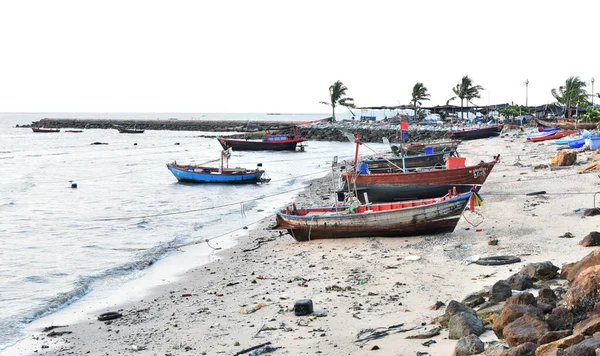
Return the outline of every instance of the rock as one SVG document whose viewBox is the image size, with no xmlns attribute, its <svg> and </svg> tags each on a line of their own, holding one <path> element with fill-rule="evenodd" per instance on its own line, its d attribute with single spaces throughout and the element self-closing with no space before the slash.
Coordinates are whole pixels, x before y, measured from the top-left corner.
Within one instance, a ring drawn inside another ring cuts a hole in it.
<svg viewBox="0 0 600 356">
<path fill-rule="evenodd" d="M 545 302 L 537 302 L 537 307 L 545 314 L 551 313 L 554 308 L 552 305 L 544 303 Z"/>
<path fill-rule="evenodd" d="M 583 216 L 589 217 L 590 216 L 600 215 L 600 209 L 598 208 L 592 208 L 590 209 L 584 209 L 583 214 Z"/>
<path fill-rule="evenodd" d="M 569 166 L 574 164 L 577 160 L 577 152 L 573 150 L 564 150 L 557 152 L 557 153 L 554 157 L 554 165 L 561 166 Z"/>
<path fill-rule="evenodd" d="M 504 351 L 508 350 L 508 348 L 502 343 L 497 342 L 493 341 L 494 342 L 488 342 L 484 344 L 485 348 L 485 350 L 483 354 L 485 356 L 501 356 Z"/>
<path fill-rule="evenodd" d="M 549 326 L 550 330 L 555 331 L 573 329 L 573 314 L 569 310 L 559 307 L 554 309 L 548 317 L 546 321 Z"/>
<path fill-rule="evenodd" d="M 600 265 L 596 265 L 588 268 L 579 273 L 575 279 L 571 282 L 567 292 L 559 304 L 561 306 L 571 311 L 576 315 L 585 313 L 593 310 L 599 298 L 600 280 Z"/>
<path fill-rule="evenodd" d="M 509 277 L 507 280 L 512 290 L 518 290 L 520 291 L 528 289 L 533 287 L 533 279 L 528 275 L 520 273 L 516 273 Z"/>
<path fill-rule="evenodd" d="M 548 304 L 555 308 L 557 300 L 558 299 L 555 293 L 551 288 L 547 287 L 543 287 L 538 290 L 538 295 L 537 299 L 538 303 L 540 302 Z"/>
<path fill-rule="evenodd" d="M 529 314 L 525 314 L 525 315 L 510 323 L 504 327 L 503 334 L 508 345 L 512 347 L 528 342 L 538 343 L 539 339 L 549 331 L 548 326 L 544 322 Z"/>
<path fill-rule="evenodd" d="M 528 314 L 537 319 L 543 320 L 543 315 L 542 311 L 538 308 L 531 305 L 513 304 L 511 305 L 505 305 L 499 317 L 495 320 L 493 324 L 492 329 L 499 338 L 504 338 L 504 329 L 507 325 L 520 318 L 526 314 Z"/>
<path fill-rule="evenodd" d="M 470 335 L 461 337 L 457 343 L 454 350 L 453 355 L 455 356 L 459 356 L 474 355 L 482 353 L 484 350 L 484 345 L 482 341 L 475 335 Z"/>
<path fill-rule="evenodd" d="M 490 299 L 496 302 L 501 302 L 507 299 L 512 296 L 512 292 L 510 284 L 505 280 L 500 280 L 493 285 L 490 294 Z"/>
<path fill-rule="evenodd" d="M 523 267 L 519 273 L 525 274 L 530 276 L 534 281 L 541 280 L 550 280 L 554 279 L 559 268 L 555 266 L 549 261 L 533 263 L 527 265 Z"/>
<path fill-rule="evenodd" d="M 582 246 L 587 247 L 596 246 L 600 246 L 600 233 L 596 231 L 592 231 L 582 239 L 579 243 Z"/>
<path fill-rule="evenodd" d="M 518 304 L 523 305 L 528 305 L 537 306 L 537 301 L 533 294 L 529 293 L 520 293 L 513 296 L 511 297 L 506 300 L 506 305 Z"/>
<path fill-rule="evenodd" d="M 500 315 L 505 304 L 506 303 L 502 302 L 488 307 L 479 309 L 477 312 L 477 317 L 481 319 L 482 320 L 484 320 L 488 318 L 493 314 Z"/>
<path fill-rule="evenodd" d="M 515 347 L 513 347 L 505 351 L 500 355 L 503 356 L 535 356 L 536 354 L 536 350 L 538 347 L 538 345 L 534 343 L 530 342 L 527 342 L 522 344 Z"/>
<path fill-rule="evenodd" d="M 451 317 L 460 312 L 466 312 L 471 314 L 476 315 L 475 311 L 471 308 L 466 306 L 458 301 L 453 300 L 448 303 L 443 316 L 436 318 L 435 322 L 443 327 L 448 327 L 448 324 Z"/>
<path fill-rule="evenodd" d="M 596 350 L 594 347 L 588 346 L 586 345 L 579 344 L 569 347 L 564 350 L 563 356 L 596 356 Z"/>
<path fill-rule="evenodd" d="M 572 335 L 574 331 L 568 330 L 563 330 L 559 331 L 551 331 L 545 334 L 539 341 L 539 345 L 542 345 L 554 342 L 555 341 L 565 338 Z"/>
<path fill-rule="evenodd" d="M 481 294 L 481 292 L 476 292 L 468 295 L 461 301 L 465 306 L 470 307 L 472 308 L 482 304 L 486 301 L 485 300 Z"/>
<path fill-rule="evenodd" d="M 478 336 L 482 334 L 485 330 L 484 329 L 483 322 L 474 315 L 470 313 L 466 312 L 461 312 L 451 317 L 448 327 L 449 331 L 449 336 L 447 338 L 457 340 L 464 336 L 474 334 Z"/>
<path fill-rule="evenodd" d="M 581 321 L 574 326 L 573 331 L 574 334 L 581 334 L 585 336 L 590 336 L 599 331 L 600 331 L 600 315 L 595 315 L 590 318 Z"/>
<path fill-rule="evenodd" d="M 567 280 L 571 282 L 575 279 L 580 272 L 592 266 L 599 265 L 600 263 L 600 249 L 595 249 L 578 262 L 566 264 L 562 266 L 560 277 Z"/>
<path fill-rule="evenodd" d="M 536 352 L 536 356 L 552 355 L 552 352 L 558 349 L 564 349 L 579 343 L 585 339 L 582 335 L 571 335 L 552 342 L 551 343 L 543 344 L 539 346 Z"/>
<path fill-rule="evenodd" d="M 596 349 L 600 348 L 600 336 L 596 336 L 598 337 L 594 337 L 586 339 L 576 344 L 578 345 L 582 345 L 591 347 L 595 349 Z"/>
</svg>

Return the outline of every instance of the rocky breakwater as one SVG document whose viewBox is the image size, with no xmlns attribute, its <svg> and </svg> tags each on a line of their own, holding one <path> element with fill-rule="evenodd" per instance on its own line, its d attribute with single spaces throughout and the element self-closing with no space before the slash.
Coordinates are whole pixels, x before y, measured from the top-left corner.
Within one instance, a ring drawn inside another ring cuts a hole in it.
<svg viewBox="0 0 600 356">
<path fill-rule="evenodd" d="M 600 355 L 600 249 L 596 249 L 579 261 L 563 265 L 558 277 L 559 268 L 548 261 L 528 264 L 519 271 L 505 280 L 499 280 L 490 288 L 468 295 L 460 302 L 452 301 L 448 304 L 445 314 L 433 321 L 449 330 L 449 338 L 459 340 L 454 351 L 454 355 L 474 355 L 485 351 L 485 355 L 513 356 L 522 355 L 546 356 L 553 355 Z M 600 233 L 592 232 L 579 243 L 584 246 L 598 246 Z M 483 343 L 478 337 L 489 329 L 502 341 Z"/>
<path fill-rule="evenodd" d="M 199 131 L 206 132 L 231 133 L 231 137 L 238 138 L 259 139 L 265 136 L 265 130 L 274 133 L 292 135 L 292 129 L 289 122 L 261 121 L 241 121 L 237 120 L 225 121 L 201 120 L 101 120 L 79 119 L 46 118 L 28 125 L 23 125 L 18 127 L 74 128 L 85 129 L 115 129 L 117 125 L 127 128 L 150 130 Z M 400 133 L 397 125 L 390 125 L 382 123 L 358 124 L 338 122 L 334 123 L 315 123 L 297 127 L 298 135 L 309 140 L 346 142 L 360 131 L 362 142 L 383 142 L 383 138 L 387 138 L 392 143 L 400 142 Z M 409 139 L 412 142 L 446 138 L 447 129 L 442 127 L 428 126 L 412 126 L 407 130 Z"/>
</svg>

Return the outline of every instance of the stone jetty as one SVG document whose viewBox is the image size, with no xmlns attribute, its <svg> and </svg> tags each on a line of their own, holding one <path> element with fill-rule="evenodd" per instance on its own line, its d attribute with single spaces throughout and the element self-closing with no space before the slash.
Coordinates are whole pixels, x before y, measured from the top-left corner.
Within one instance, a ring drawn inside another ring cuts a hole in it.
<svg viewBox="0 0 600 356">
<path fill-rule="evenodd" d="M 225 121 L 209 120 L 135 120 L 83 119 L 45 118 L 20 127 L 70 128 L 85 129 L 114 129 L 118 126 L 148 130 L 199 131 L 206 132 L 231 133 L 226 135 L 238 138 L 256 139 L 264 136 L 265 131 L 276 132 L 283 134 L 290 134 L 292 130 L 290 122 L 278 121 L 267 121 L 229 120 Z M 324 141 L 348 141 L 348 133 L 353 135 L 360 131 L 362 142 L 381 142 L 385 136 L 392 143 L 399 142 L 400 135 L 398 129 L 398 125 L 391 125 L 383 123 L 368 123 L 326 122 L 309 124 L 297 128 L 299 135 L 309 140 Z M 415 141 L 435 139 L 441 139 L 446 137 L 447 128 L 414 125 L 409 128 L 408 132 L 410 141 Z"/>
</svg>

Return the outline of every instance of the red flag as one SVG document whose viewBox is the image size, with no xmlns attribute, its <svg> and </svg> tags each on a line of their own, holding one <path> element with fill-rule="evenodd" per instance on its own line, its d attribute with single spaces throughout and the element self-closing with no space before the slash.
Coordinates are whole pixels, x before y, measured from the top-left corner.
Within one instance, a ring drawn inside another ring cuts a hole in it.
<svg viewBox="0 0 600 356">
<path fill-rule="evenodd" d="M 406 122 L 401 122 L 400 125 L 402 130 L 407 130 L 408 128 L 408 123 Z"/>
</svg>

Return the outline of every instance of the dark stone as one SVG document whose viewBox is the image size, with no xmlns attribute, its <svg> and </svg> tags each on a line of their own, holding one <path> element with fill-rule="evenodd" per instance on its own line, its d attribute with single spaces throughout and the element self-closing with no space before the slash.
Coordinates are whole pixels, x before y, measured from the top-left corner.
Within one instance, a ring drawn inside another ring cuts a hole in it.
<svg viewBox="0 0 600 356">
<path fill-rule="evenodd" d="M 594 347 L 584 345 L 580 344 L 574 345 L 570 347 L 566 348 L 562 354 L 562 356 L 596 356 L 596 352 Z"/>
<path fill-rule="evenodd" d="M 528 275 L 520 273 L 516 273 L 509 277 L 507 280 L 511 287 L 511 289 L 520 291 L 528 289 L 533 287 L 533 279 Z"/>
<path fill-rule="evenodd" d="M 530 293 L 526 292 L 524 293 L 520 293 L 507 299 L 506 304 L 507 305 L 516 304 L 537 306 L 537 301 L 535 297 Z"/>
<path fill-rule="evenodd" d="M 443 327 L 447 327 L 451 317 L 458 313 L 463 312 L 472 313 L 470 314 L 476 315 L 475 311 L 471 308 L 466 306 L 458 301 L 453 300 L 448 303 L 446 307 L 444 315 L 436 318 L 435 322 Z"/>
<path fill-rule="evenodd" d="M 596 246 L 600 246 L 600 233 L 596 231 L 592 231 L 594 232 L 591 232 L 582 239 L 579 243 L 582 246 L 587 247 Z"/>
<path fill-rule="evenodd" d="M 460 338 L 455 347 L 453 354 L 453 356 L 463 356 L 481 354 L 484 350 L 484 345 L 482 341 L 475 335 L 470 335 L 464 336 Z"/>
<path fill-rule="evenodd" d="M 543 302 L 537 302 L 537 307 L 545 314 L 551 313 L 554 308 L 554 307 L 550 305 Z"/>
<path fill-rule="evenodd" d="M 527 265 L 523 267 L 519 273 L 525 274 L 530 276 L 534 280 L 550 280 L 555 278 L 557 273 L 559 269 L 558 267 L 553 265 L 549 260 L 544 262 L 532 263 Z"/>
<path fill-rule="evenodd" d="M 482 295 L 478 292 L 467 295 L 462 301 L 462 303 L 468 307 L 472 308 L 482 304 L 486 301 L 485 300 Z"/>
<path fill-rule="evenodd" d="M 525 314 L 525 315 L 510 323 L 503 329 L 503 334 L 506 341 L 509 346 L 513 347 L 527 342 L 531 342 L 537 344 L 539 340 L 549 331 L 548 326 L 544 322 L 529 314 Z"/>
<path fill-rule="evenodd" d="M 561 339 L 571 335 L 574 333 L 570 330 L 562 330 L 560 331 L 551 331 L 543 335 L 539 340 L 539 345 L 547 344 Z"/>
<path fill-rule="evenodd" d="M 569 310 L 559 307 L 554 309 L 548 317 L 546 321 L 549 326 L 550 330 L 554 331 L 563 330 L 568 330 L 573 328 L 573 314 Z"/>
<path fill-rule="evenodd" d="M 490 299 L 496 302 L 504 301 L 512 296 L 512 292 L 510 284 L 505 280 L 500 280 L 495 283 L 492 287 L 490 294 Z"/>
<path fill-rule="evenodd" d="M 471 335 L 469 334 L 481 335 L 485 330 L 483 324 L 483 322 L 474 315 L 467 312 L 461 312 L 451 317 L 448 325 L 449 333 L 448 339 L 452 339 L 457 340 L 464 336 Z"/>
<path fill-rule="evenodd" d="M 538 294 L 537 301 L 540 302 L 548 304 L 554 307 L 556 306 L 556 303 L 558 299 L 556 294 L 551 288 L 547 287 L 542 287 L 544 288 L 539 289 Z"/>
</svg>

